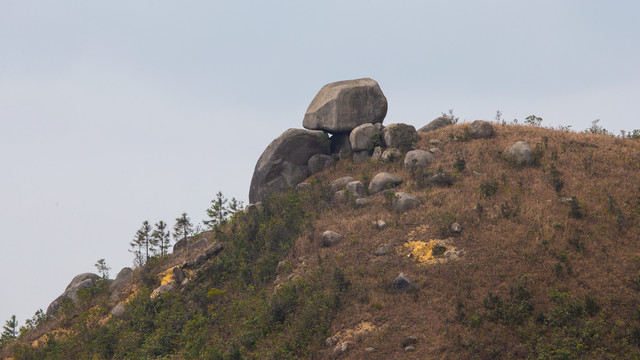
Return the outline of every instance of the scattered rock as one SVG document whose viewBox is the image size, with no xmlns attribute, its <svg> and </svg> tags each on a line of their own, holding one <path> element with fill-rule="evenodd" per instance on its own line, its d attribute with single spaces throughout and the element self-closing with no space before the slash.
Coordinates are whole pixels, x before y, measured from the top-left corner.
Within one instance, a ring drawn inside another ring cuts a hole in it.
<svg viewBox="0 0 640 360">
<path fill-rule="evenodd" d="M 325 345 L 328 347 L 330 347 L 336 345 L 338 342 L 339 341 L 337 337 L 333 336 L 329 336 L 325 341 Z"/>
<path fill-rule="evenodd" d="M 200 254 L 198 255 L 197 255 L 194 261 L 194 265 L 197 266 L 201 266 L 207 259 L 205 255 L 204 254 Z"/>
<path fill-rule="evenodd" d="M 263 200 L 272 194 L 285 191 L 288 187 L 296 185 L 309 175 L 308 162 L 311 157 L 317 154 L 329 154 L 330 150 L 327 135 L 320 131 L 314 131 L 299 129 L 289 129 L 269 144 L 260 157 L 256 164 L 252 178 L 249 196 L 249 203 L 255 203 Z"/>
<path fill-rule="evenodd" d="M 392 284 L 393 288 L 401 292 L 405 292 L 410 290 L 413 286 L 413 285 L 411 281 L 404 273 L 400 273 L 396 279 L 394 280 Z"/>
<path fill-rule="evenodd" d="M 309 159 L 307 166 L 310 174 L 314 174 L 323 170 L 335 164 L 335 162 L 332 156 L 324 154 L 317 154 L 312 156 Z"/>
<path fill-rule="evenodd" d="M 298 191 L 304 191 L 309 189 L 310 188 L 310 184 L 308 183 L 299 183 L 301 184 L 297 184 L 295 189 Z"/>
<path fill-rule="evenodd" d="M 430 163 L 434 161 L 434 156 L 429 152 L 422 150 L 410 150 L 405 156 L 404 163 L 405 167 L 412 168 L 423 167 L 427 167 Z"/>
<path fill-rule="evenodd" d="M 335 356 L 339 356 L 345 353 L 351 348 L 352 344 L 349 342 L 343 342 L 335 347 L 333 351 L 333 352 Z"/>
<path fill-rule="evenodd" d="M 443 187 L 449 187 L 453 185 L 453 180 L 450 175 L 444 172 L 439 172 L 434 174 L 428 179 L 428 183 L 432 185 Z"/>
<path fill-rule="evenodd" d="M 462 232 L 462 228 L 460 224 L 456 223 L 453 223 L 450 228 L 451 232 L 454 234 L 460 234 Z"/>
<path fill-rule="evenodd" d="M 173 284 L 171 283 L 167 283 L 169 284 L 162 285 L 157 288 L 151 293 L 150 298 L 154 299 L 165 293 L 173 292 L 174 288 Z"/>
<path fill-rule="evenodd" d="M 469 125 L 466 129 L 469 136 L 474 139 L 487 138 L 493 136 L 494 131 L 492 126 L 489 122 L 481 120 L 476 120 Z"/>
<path fill-rule="evenodd" d="M 188 246 L 190 252 L 198 251 L 207 248 L 209 245 L 209 240 L 203 237 Z"/>
<path fill-rule="evenodd" d="M 390 252 L 391 251 L 393 247 L 389 244 L 382 244 L 372 253 L 376 256 L 383 256 Z"/>
<path fill-rule="evenodd" d="M 328 247 L 334 245 L 338 243 L 342 240 L 344 236 L 335 232 L 327 230 L 322 235 L 322 245 L 326 247 Z"/>
<path fill-rule="evenodd" d="M 374 223 L 376 227 L 378 230 L 382 230 L 386 228 L 389 225 L 384 221 L 379 219 Z"/>
<path fill-rule="evenodd" d="M 378 147 L 375 147 L 373 153 L 371 157 L 371 160 L 375 162 L 380 161 L 382 158 L 382 149 L 379 145 Z"/>
<path fill-rule="evenodd" d="M 330 189 L 334 192 L 345 189 L 346 185 L 350 182 L 355 180 L 354 178 L 350 176 L 346 176 L 332 181 L 329 183 Z"/>
<path fill-rule="evenodd" d="M 516 165 L 522 165 L 531 164 L 533 161 L 533 153 L 530 147 L 527 142 L 523 141 L 518 141 L 513 145 L 506 150 L 504 155 L 507 160 L 512 162 Z"/>
<path fill-rule="evenodd" d="M 358 151 L 353 153 L 353 159 L 354 163 L 363 163 L 369 160 L 370 158 L 368 151 L 364 150 L 362 151 Z"/>
<path fill-rule="evenodd" d="M 430 151 L 433 155 L 435 158 L 439 157 L 445 153 L 440 149 L 435 147 L 433 148 L 431 148 Z"/>
<path fill-rule="evenodd" d="M 126 309 L 124 305 L 124 303 L 119 303 L 112 309 L 111 313 L 113 317 L 118 318 L 122 318 L 124 317 L 126 313 Z"/>
<path fill-rule="evenodd" d="M 381 159 L 384 162 L 393 162 L 399 159 L 402 155 L 401 151 L 399 149 L 393 148 L 388 148 L 382 152 Z"/>
<path fill-rule="evenodd" d="M 371 201 L 369 198 L 363 197 L 355 200 L 355 206 L 358 208 L 363 207 L 368 205 Z"/>
<path fill-rule="evenodd" d="M 174 267 L 172 271 L 174 280 L 177 284 L 181 284 L 185 279 L 186 277 L 183 271 L 178 267 Z"/>
<path fill-rule="evenodd" d="M 357 198 L 362 198 L 367 195 L 366 194 L 364 187 L 360 181 L 352 181 L 347 184 L 346 189 L 347 192 L 350 193 Z"/>
<path fill-rule="evenodd" d="M 406 124 L 398 123 L 389 125 L 382 130 L 383 139 L 385 144 L 388 148 L 397 148 L 403 151 L 411 150 L 419 139 L 419 135 L 413 126 Z"/>
<path fill-rule="evenodd" d="M 335 192 L 331 199 L 331 202 L 334 203 L 339 204 L 344 203 L 347 201 L 347 197 L 346 192 L 345 190 L 340 190 Z"/>
<path fill-rule="evenodd" d="M 129 267 L 125 267 L 119 271 L 114 280 L 110 285 L 110 291 L 112 292 L 116 292 L 121 290 L 129 284 L 129 280 L 132 274 L 133 274 L 133 270 Z"/>
<path fill-rule="evenodd" d="M 429 139 L 429 144 L 433 146 L 439 146 L 441 144 L 440 140 L 434 139 L 430 140 Z"/>
<path fill-rule="evenodd" d="M 65 290 L 65 291 L 69 290 L 74 287 L 78 286 L 81 283 L 86 281 L 87 280 L 91 280 L 94 282 L 102 278 L 99 275 L 91 273 L 81 273 L 83 274 L 76 275 L 68 285 Z"/>
<path fill-rule="evenodd" d="M 414 345 L 417 344 L 418 340 L 415 336 L 408 336 L 404 338 L 401 345 L 404 349 L 405 348 L 410 345 Z"/>
<path fill-rule="evenodd" d="M 205 252 L 206 259 L 210 259 L 214 257 L 223 249 L 223 245 L 217 242 L 214 242 L 209 246 Z"/>
<path fill-rule="evenodd" d="M 408 346 L 404 348 L 404 352 L 406 353 L 415 351 L 415 347 L 413 346 Z"/>
<path fill-rule="evenodd" d="M 388 106 L 387 101 L 377 82 L 372 79 L 361 79 L 342 81 L 326 84 L 318 93 L 312 101 L 305 114 L 303 121 L 303 128 L 313 130 L 322 130 L 332 133 L 348 132 L 360 125 L 366 123 L 382 123 L 386 115 Z"/>
<path fill-rule="evenodd" d="M 392 174 L 385 172 L 381 172 L 374 176 L 369 185 L 368 189 L 370 194 L 374 194 L 386 189 L 400 185 L 402 183 L 402 179 Z"/>
<path fill-rule="evenodd" d="M 372 347 L 368 347 L 363 350 L 367 353 L 371 353 L 375 352 L 375 349 Z"/>
<path fill-rule="evenodd" d="M 372 136 L 377 132 L 373 124 L 367 123 L 359 126 L 353 129 L 349 136 L 352 151 L 358 151 L 367 150 L 371 143 Z"/>
<path fill-rule="evenodd" d="M 441 116 L 433 120 L 429 123 L 418 130 L 420 132 L 427 132 L 435 130 L 452 124 L 452 122 L 450 118 L 445 116 Z"/>
<path fill-rule="evenodd" d="M 257 214 L 258 212 L 258 207 L 255 205 L 257 204 L 249 204 L 245 207 L 244 212 L 245 214 L 250 215 L 252 216 Z M 298 184 L 298 186 L 299 186 L 303 184 Z"/>
<path fill-rule="evenodd" d="M 334 133 L 330 138 L 330 148 L 331 154 L 337 154 L 341 156 L 344 155 L 348 155 L 352 152 L 350 141 L 350 133 Z"/>
<path fill-rule="evenodd" d="M 404 192 L 396 192 L 392 204 L 392 208 L 397 212 L 409 210 L 418 207 L 421 203 L 418 197 Z"/>
</svg>

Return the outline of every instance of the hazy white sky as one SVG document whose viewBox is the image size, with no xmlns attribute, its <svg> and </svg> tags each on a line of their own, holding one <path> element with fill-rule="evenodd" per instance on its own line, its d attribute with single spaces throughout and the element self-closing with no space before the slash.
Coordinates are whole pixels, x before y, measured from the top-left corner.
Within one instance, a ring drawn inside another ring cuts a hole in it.
<svg viewBox="0 0 640 360">
<path fill-rule="evenodd" d="M 16 313 L 21 324 L 39 308 L 45 309 L 62 291 L 75 274 L 96 270 L 93 265 L 101 257 L 112 267 L 112 276 L 133 261 L 127 245 L 144 220 L 173 222 L 185 210 L 195 221 L 201 221 L 217 191 L 246 202 L 254 164 L 268 143 L 288 128 L 301 127 L 304 111 L 319 89 L 328 82 L 369 76 L 378 81 L 390 104 L 385 123 L 404 122 L 420 127 L 452 107 L 462 120 L 493 119 L 498 108 L 508 120 L 535 114 L 544 119 L 543 125 L 571 125 L 578 130 L 586 129 L 595 118 L 611 130 L 640 128 L 636 110 L 640 95 L 640 1 L 551 0 L 547 1 L 488 0 L 484 1 L 226 1 L 53 1 L 1 0 L 0 7 L 0 187 L 1 270 L 0 323 Z"/>
</svg>

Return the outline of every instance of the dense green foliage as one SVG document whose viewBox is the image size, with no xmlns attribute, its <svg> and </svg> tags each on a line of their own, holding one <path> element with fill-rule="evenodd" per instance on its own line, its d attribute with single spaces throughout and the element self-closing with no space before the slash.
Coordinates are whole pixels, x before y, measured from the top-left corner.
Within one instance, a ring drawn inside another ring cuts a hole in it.
<svg viewBox="0 0 640 360">
<path fill-rule="evenodd" d="M 126 305 L 126 315 L 120 319 L 111 317 L 102 326 L 99 321 L 108 315 L 107 299 L 108 293 L 103 285 L 80 292 L 81 302 L 78 307 L 69 302 L 64 305 L 59 315 L 70 331 L 49 336 L 45 344 L 38 347 L 22 346 L 16 349 L 16 356 L 21 359 L 66 359 L 73 358 L 112 359 L 175 358 L 198 359 L 237 359 L 247 357 L 282 359 L 313 356 L 308 349 L 319 346 L 326 336 L 333 318 L 342 305 L 344 295 L 351 287 L 342 270 L 317 259 L 319 265 L 274 290 L 272 286 L 278 264 L 292 250 L 293 242 L 310 223 L 313 197 L 323 196 L 321 186 L 314 186 L 314 191 L 303 193 L 291 192 L 284 196 L 274 197 L 264 202 L 260 211 L 252 214 L 237 213 L 229 222 L 227 231 L 216 232 L 217 241 L 225 244 L 225 249 L 213 263 L 201 269 L 180 294 L 167 293 L 155 299 L 150 299 L 150 287 L 144 286 Z"/>
</svg>

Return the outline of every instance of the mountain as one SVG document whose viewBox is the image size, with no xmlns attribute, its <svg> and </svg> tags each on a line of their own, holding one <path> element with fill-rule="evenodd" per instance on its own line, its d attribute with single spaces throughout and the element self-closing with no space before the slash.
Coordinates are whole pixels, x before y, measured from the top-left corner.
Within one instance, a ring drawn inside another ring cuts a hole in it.
<svg viewBox="0 0 640 360">
<path fill-rule="evenodd" d="M 554 130 L 541 127 L 493 123 L 493 136 L 477 139 L 469 136 L 469 124 L 452 125 L 418 135 L 415 147 L 433 155 L 425 167 L 405 166 L 402 153 L 386 161 L 343 159 L 306 179 L 303 184 L 237 213 L 214 231 L 196 234 L 183 249 L 166 256 L 153 258 L 133 272 L 127 285 L 115 297 L 108 281 L 98 280 L 95 286 L 78 292 L 78 302 L 67 301 L 45 321 L 1 348 L 0 356 L 18 359 L 282 359 L 293 358 L 390 359 L 399 358 L 434 359 L 522 359 L 640 358 L 640 255 L 638 248 L 640 205 L 640 144 L 637 139 Z M 399 177 L 403 182 L 357 201 L 358 186 L 349 183 L 351 192 L 334 180 L 349 176 L 366 190 L 377 174 L 385 172 Z M 530 161 L 519 165 L 507 150 L 521 140 L 531 148 Z M 416 196 L 417 201 L 401 210 L 403 193 Z M 150 295 L 164 283 L 172 284 L 166 293 Z M 212 243 L 219 250 L 204 255 Z M 122 302 L 116 317 L 111 311 Z"/>
</svg>

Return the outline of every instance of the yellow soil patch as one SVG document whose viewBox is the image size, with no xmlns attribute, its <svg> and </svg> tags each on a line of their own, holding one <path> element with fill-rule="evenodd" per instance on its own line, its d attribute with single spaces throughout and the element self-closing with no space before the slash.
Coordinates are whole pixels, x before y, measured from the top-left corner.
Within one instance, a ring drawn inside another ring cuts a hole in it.
<svg viewBox="0 0 640 360">
<path fill-rule="evenodd" d="M 352 341 L 357 340 L 361 337 L 377 329 L 371 322 L 364 321 L 360 323 L 354 328 L 344 330 L 334 335 L 333 336 L 337 343 L 342 343 L 348 341 Z"/>
<path fill-rule="evenodd" d="M 51 336 L 57 336 L 60 334 L 65 335 L 71 333 L 71 330 L 60 329 L 56 329 L 47 334 L 45 334 L 31 343 L 32 347 L 37 347 L 42 343 L 46 343 Z"/>
<path fill-rule="evenodd" d="M 161 285 L 164 285 L 174 281 L 173 273 L 173 269 L 179 266 L 175 266 L 168 269 L 158 274 L 161 280 Z"/>
<path fill-rule="evenodd" d="M 426 264 L 437 263 L 445 261 L 445 260 L 457 257 L 456 248 L 447 240 L 441 240 L 434 239 L 427 241 L 423 241 L 417 240 L 413 241 L 409 241 L 403 245 L 403 249 L 406 255 L 416 259 L 419 263 Z"/>
</svg>

